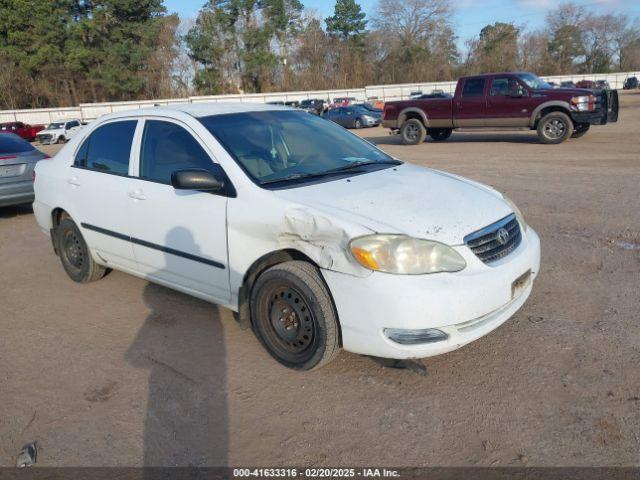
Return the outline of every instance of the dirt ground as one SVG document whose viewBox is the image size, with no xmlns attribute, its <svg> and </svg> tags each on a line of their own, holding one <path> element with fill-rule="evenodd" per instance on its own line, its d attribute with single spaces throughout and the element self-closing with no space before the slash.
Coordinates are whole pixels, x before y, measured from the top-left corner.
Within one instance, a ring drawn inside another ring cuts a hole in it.
<svg viewBox="0 0 640 480">
<path fill-rule="evenodd" d="M 90 285 L 73 284 L 65 274 L 29 208 L 0 208 L 0 465 L 11 465 L 24 442 L 39 441 L 38 466 L 240 465 L 265 466 L 431 466 L 472 465 L 523 466 L 640 465 L 640 93 L 623 95 L 619 124 L 593 128 L 585 137 L 557 146 L 540 145 L 532 133 L 456 133 L 448 142 L 406 148 L 381 128 L 359 132 L 401 159 L 467 176 L 505 191 L 522 209 L 529 223 L 541 236 L 543 252 L 542 270 L 530 299 L 512 319 L 490 335 L 455 352 L 425 360 L 429 375 L 381 367 L 369 358 L 344 353 L 331 365 L 314 373 L 298 373 L 283 368 L 269 357 L 250 331 L 240 330 L 229 311 L 118 272 Z"/>
</svg>

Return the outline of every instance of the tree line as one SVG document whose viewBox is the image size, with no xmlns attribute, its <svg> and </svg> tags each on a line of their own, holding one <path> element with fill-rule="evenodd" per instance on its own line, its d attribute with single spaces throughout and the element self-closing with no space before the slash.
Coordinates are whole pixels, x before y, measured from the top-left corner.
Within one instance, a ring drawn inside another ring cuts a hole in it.
<svg viewBox="0 0 640 480">
<path fill-rule="evenodd" d="M 455 31 L 453 0 L 379 0 L 370 18 L 355 0 L 336 0 L 333 14 L 324 19 L 304 8 L 300 0 L 209 0 L 191 22 L 168 14 L 162 0 L 3 0 L 0 4 L 0 108 L 7 109 L 74 105 L 87 102 L 164 98 L 208 94 L 348 88 L 368 85 L 452 80 L 463 74 L 510 70 L 529 70 L 543 75 L 640 70 L 640 23 L 627 15 L 612 13 L 598 14 L 572 3 L 561 3 L 547 15 L 543 28 L 532 30 L 515 22 L 498 22 L 482 27 L 478 35 L 461 43 Z"/>
</svg>

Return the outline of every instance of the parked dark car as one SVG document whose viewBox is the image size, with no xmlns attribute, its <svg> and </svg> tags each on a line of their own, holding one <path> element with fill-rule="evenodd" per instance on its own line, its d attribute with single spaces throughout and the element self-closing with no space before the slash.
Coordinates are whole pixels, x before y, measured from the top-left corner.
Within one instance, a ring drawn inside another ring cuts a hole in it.
<svg viewBox="0 0 640 480">
<path fill-rule="evenodd" d="M 596 89 L 597 87 L 596 82 L 592 80 L 581 80 L 575 83 L 576 88 L 587 89 Z"/>
<path fill-rule="evenodd" d="M 560 88 L 576 88 L 576 86 L 574 82 L 572 81 L 562 81 L 560 84 Z"/>
<path fill-rule="evenodd" d="M 616 122 L 618 118 L 618 95 L 616 90 L 554 89 L 534 74 L 525 72 L 506 72 L 464 77 L 458 80 L 454 98 L 437 98 L 387 102 L 384 109 L 383 124 L 394 132 L 399 132 L 403 143 L 409 145 L 422 144 L 427 134 L 435 141 L 447 140 L 454 129 L 485 128 L 489 127 L 536 130 L 541 143 L 554 144 L 560 143 L 571 137 L 576 138 L 583 136 L 592 125 L 603 125 L 609 122 Z"/>
<path fill-rule="evenodd" d="M 637 77 L 633 76 L 634 77 L 629 77 L 624 81 L 623 88 L 625 90 L 633 89 L 637 89 L 639 86 L 639 82 Z"/>
<path fill-rule="evenodd" d="M 321 115 L 326 109 L 326 102 L 321 99 L 308 99 L 300 101 L 299 108 L 306 110 L 310 113 L 316 114 L 317 115 Z"/>
<path fill-rule="evenodd" d="M 340 107 L 327 111 L 323 116 L 324 118 L 332 121 L 346 128 L 354 128 L 373 127 L 381 124 L 382 116 L 378 113 L 370 111 L 360 106 L 349 106 L 345 107 Z"/>
<path fill-rule="evenodd" d="M 6 206 L 30 203 L 34 200 L 33 180 L 34 168 L 38 161 L 49 157 L 35 148 L 25 140 L 13 133 L 0 133 L 0 206 Z"/>
<path fill-rule="evenodd" d="M 605 80 L 597 80 L 596 83 L 596 87 L 594 88 L 599 89 L 606 90 L 610 89 L 610 84 Z"/>
</svg>

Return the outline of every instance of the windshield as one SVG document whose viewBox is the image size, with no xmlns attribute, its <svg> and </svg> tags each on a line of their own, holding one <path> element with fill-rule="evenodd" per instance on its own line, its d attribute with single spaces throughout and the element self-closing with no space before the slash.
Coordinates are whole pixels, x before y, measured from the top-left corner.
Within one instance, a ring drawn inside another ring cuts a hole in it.
<svg viewBox="0 0 640 480">
<path fill-rule="evenodd" d="M 534 74 L 528 73 L 521 73 L 516 76 L 532 89 L 550 89 L 553 87 L 547 83 Z"/>
<path fill-rule="evenodd" d="M 63 128 L 64 124 L 65 123 L 52 123 L 46 128 L 49 130 L 55 129 L 59 129 Z"/>
<path fill-rule="evenodd" d="M 300 111 L 264 111 L 208 116 L 199 120 L 218 140 L 251 178 L 260 185 L 270 185 L 299 183 L 325 176 L 329 177 L 357 173 L 365 173 L 372 169 L 383 168 L 399 163 L 372 145 L 334 123 Z M 348 172 L 353 166 L 354 172 Z"/>
</svg>

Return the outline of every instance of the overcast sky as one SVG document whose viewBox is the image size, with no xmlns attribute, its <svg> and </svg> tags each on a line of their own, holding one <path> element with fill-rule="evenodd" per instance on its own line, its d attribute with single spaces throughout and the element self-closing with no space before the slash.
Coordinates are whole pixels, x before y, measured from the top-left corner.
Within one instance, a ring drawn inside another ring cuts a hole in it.
<svg viewBox="0 0 640 480">
<path fill-rule="evenodd" d="M 498 21 L 512 21 L 519 25 L 524 24 L 531 28 L 535 28 L 543 24 L 546 13 L 560 2 L 556 0 L 458 0 L 453 3 L 457 10 L 455 15 L 456 31 L 460 38 L 461 45 L 466 38 L 477 35 L 483 26 Z M 621 13 L 627 13 L 633 17 L 640 16 L 640 0 L 575 0 L 574 2 L 592 11 L 600 12 L 613 11 Z M 177 12 L 182 18 L 195 18 L 200 7 L 204 4 L 204 0 L 165 0 L 165 4 L 170 13 Z M 332 14 L 335 1 L 331 0 L 302 0 L 305 8 L 315 10 L 324 18 Z M 367 15 L 373 14 L 377 0 L 358 0 Z"/>
</svg>

